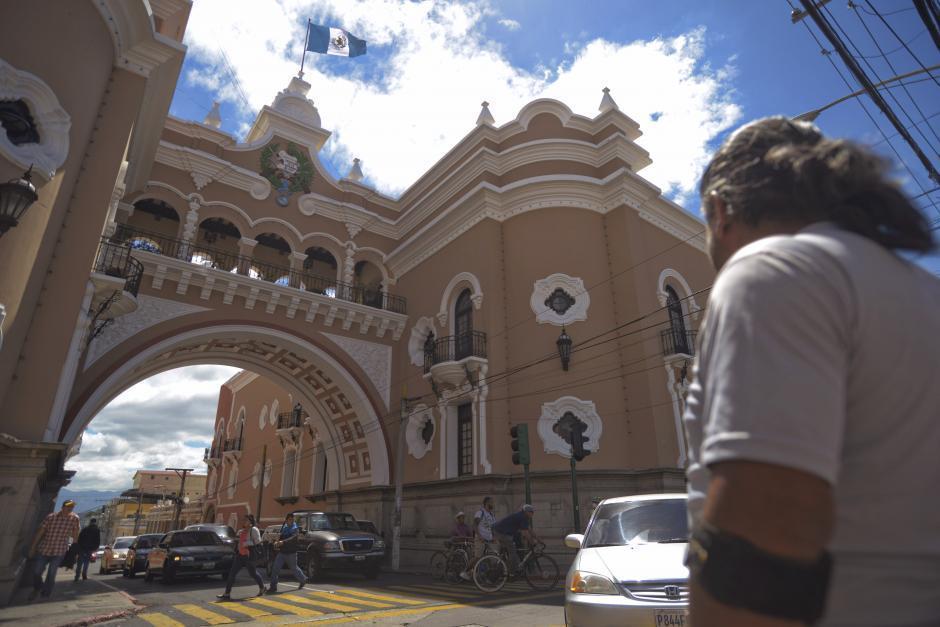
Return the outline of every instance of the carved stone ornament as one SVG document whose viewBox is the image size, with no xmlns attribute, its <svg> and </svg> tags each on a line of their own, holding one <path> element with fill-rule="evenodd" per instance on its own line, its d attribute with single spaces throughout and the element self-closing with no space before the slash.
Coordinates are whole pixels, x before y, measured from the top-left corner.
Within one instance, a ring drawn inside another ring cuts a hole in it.
<svg viewBox="0 0 940 627">
<path fill-rule="evenodd" d="M 412 409 L 409 416 L 405 434 L 409 454 L 418 459 L 422 458 L 433 449 L 433 435 L 437 432 L 433 409 L 429 408 L 421 403 Z M 428 422 L 430 426 L 431 437 L 427 442 L 425 436 L 428 430 Z"/>
<path fill-rule="evenodd" d="M 590 302 L 590 294 L 585 288 L 582 279 L 560 273 L 556 273 L 535 282 L 530 300 L 530 306 L 539 323 L 548 323 L 557 326 L 562 326 L 587 319 Z"/>
<path fill-rule="evenodd" d="M 328 333 L 322 334 L 336 344 L 352 357 L 369 378 L 388 408 L 390 401 L 391 370 L 392 362 L 392 347 L 381 344 Z"/>
<path fill-rule="evenodd" d="M 281 207 L 289 204 L 291 194 L 298 192 L 309 193 L 314 171 L 312 163 L 302 149 L 290 141 L 283 150 L 278 143 L 270 144 L 261 151 L 261 167 L 260 174 L 270 182 L 277 192 L 277 202 Z"/>
<path fill-rule="evenodd" d="M 588 426 L 583 435 L 588 438 L 584 445 L 585 449 L 593 453 L 598 451 L 603 429 L 602 420 L 596 410 L 596 406 L 592 401 L 582 400 L 572 396 L 564 396 L 552 402 L 544 403 L 538 423 L 538 433 L 543 443 L 545 452 L 559 455 L 570 459 L 571 453 L 571 445 L 559 434 L 565 430 L 558 426 L 559 421 L 573 419 L 564 417 L 568 413 Z"/>
<path fill-rule="evenodd" d="M 408 352 L 411 363 L 417 367 L 424 367 L 425 349 L 424 345 L 429 333 L 434 332 L 434 319 L 431 317 L 421 317 L 416 322 L 414 326 L 412 327 L 408 345 Z"/>
<path fill-rule="evenodd" d="M 33 173 L 47 181 L 51 179 L 68 156 L 69 146 L 70 116 L 61 106 L 54 92 L 43 80 L 28 72 L 18 70 L 0 58 L 0 101 L 22 101 L 26 106 L 38 132 L 38 142 L 13 144 L 4 128 L 0 128 L 0 154 L 24 171 L 33 166 Z"/>
</svg>

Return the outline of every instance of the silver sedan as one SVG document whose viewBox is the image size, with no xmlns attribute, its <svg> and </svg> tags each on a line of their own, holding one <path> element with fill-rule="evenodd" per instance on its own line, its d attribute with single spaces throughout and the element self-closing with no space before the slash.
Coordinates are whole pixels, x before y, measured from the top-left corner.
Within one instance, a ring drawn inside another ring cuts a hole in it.
<svg viewBox="0 0 940 627">
<path fill-rule="evenodd" d="M 565 623 L 572 627 L 686 627 L 690 624 L 688 614 L 688 570 L 683 564 L 688 535 L 686 494 L 657 494 L 606 499 L 599 504 L 592 516 L 585 534 L 570 534 L 564 539 L 567 546 L 580 549 L 566 576 Z"/>
</svg>

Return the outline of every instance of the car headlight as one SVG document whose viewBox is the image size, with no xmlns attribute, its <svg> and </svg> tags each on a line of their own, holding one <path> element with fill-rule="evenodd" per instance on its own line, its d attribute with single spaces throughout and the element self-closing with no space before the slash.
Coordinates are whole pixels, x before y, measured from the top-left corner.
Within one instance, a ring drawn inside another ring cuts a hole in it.
<svg viewBox="0 0 940 627">
<path fill-rule="evenodd" d="M 604 576 L 594 573 L 577 570 L 573 574 L 569 590 L 574 593 L 581 594 L 601 594 L 614 595 L 618 594 L 616 588 L 611 580 Z"/>
<path fill-rule="evenodd" d="M 182 557 L 178 555 L 174 555 L 173 557 L 172 555 L 172 560 L 176 562 L 181 561 Z"/>
<path fill-rule="evenodd" d="M 326 551 L 340 551 L 341 549 L 338 541 L 328 541 L 324 543 L 323 548 Z"/>
<path fill-rule="evenodd" d="M 373 548 L 378 549 L 384 549 L 385 547 L 385 541 L 383 540 L 376 540 L 373 545 Z"/>
</svg>

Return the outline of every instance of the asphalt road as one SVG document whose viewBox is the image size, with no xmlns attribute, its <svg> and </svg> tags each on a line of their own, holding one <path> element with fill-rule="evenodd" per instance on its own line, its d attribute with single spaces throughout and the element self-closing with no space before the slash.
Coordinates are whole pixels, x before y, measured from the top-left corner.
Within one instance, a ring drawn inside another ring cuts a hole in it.
<svg viewBox="0 0 940 627">
<path fill-rule="evenodd" d="M 145 583 L 141 575 L 127 580 L 120 575 L 90 575 L 96 582 L 127 593 L 145 608 L 135 618 L 119 620 L 120 625 L 171 627 L 248 623 L 296 624 L 303 622 L 322 624 L 347 623 L 382 625 L 463 626 L 511 627 L 564 625 L 562 580 L 551 592 L 534 591 L 523 581 L 509 583 L 499 594 L 485 594 L 469 583 L 454 585 L 434 580 L 429 576 L 383 573 L 378 580 L 367 580 L 358 575 L 329 575 L 301 590 L 289 575 L 280 580 L 278 593 L 256 598 L 257 587 L 243 571 L 232 593 L 233 602 L 220 602 L 214 597 L 224 590 L 224 581 L 217 576 L 193 580 L 181 580 L 167 585 L 159 582 Z"/>
</svg>

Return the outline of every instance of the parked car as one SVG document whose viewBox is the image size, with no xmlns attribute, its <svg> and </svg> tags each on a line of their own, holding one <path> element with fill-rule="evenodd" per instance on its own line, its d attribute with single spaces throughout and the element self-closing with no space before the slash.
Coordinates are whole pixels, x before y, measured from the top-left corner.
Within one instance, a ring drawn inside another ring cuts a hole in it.
<svg viewBox="0 0 940 627">
<path fill-rule="evenodd" d="M 103 558 L 103 555 L 106 548 L 106 545 L 100 545 L 97 550 L 93 555 L 94 558 L 99 561 Z"/>
<path fill-rule="evenodd" d="M 99 566 L 99 574 L 107 574 L 115 570 L 122 569 L 127 556 L 127 551 L 137 536 L 125 536 L 116 538 L 114 543 L 105 547 Z"/>
<path fill-rule="evenodd" d="M 237 545 L 237 534 L 230 526 L 218 524 L 203 523 L 199 524 L 194 524 L 186 526 L 183 530 L 211 531 L 217 534 L 222 541 L 231 546 Z"/>
<path fill-rule="evenodd" d="M 309 580 L 315 580 L 325 571 L 329 570 L 359 572 L 371 579 L 378 577 L 385 552 L 385 541 L 376 534 L 361 530 L 356 520 L 351 514 L 337 512 L 297 511 L 293 514 L 301 532 L 298 538 L 299 547 L 298 558 L 299 565 L 305 572 Z"/>
<path fill-rule="evenodd" d="M 162 537 L 156 547 L 152 548 L 147 559 L 145 574 L 145 581 L 150 582 L 159 574 L 163 583 L 170 583 L 178 577 L 191 576 L 206 576 L 220 573 L 224 578 L 230 569 L 234 555 L 233 547 L 222 540 L 215 531 L 201 530 L 177 530 L 168 533 Z"/>
<path fill-rule="evenodd" d="M 378 531 L 375 525 L 372 521 L 357 519 L 357 524 L 360 530 L 365 531 L 377 536 L 381 535 Z"/>
<path fill-rule="evenodd" d="M 656 494 L 606 499 L 600 502 L 590 520 L 585 534 L 570 534 L 564 539 L 567 547 L 579 549 L 566 577 L 565 619 L 567 625 L 574 627 L 586 626 L 599 627 L 661 626 L 678 627 L 689 625 L 688 608 L 688 570 L 683 563 L 688 538 L 687 497 L 683 494 Z"/>
<path fill-rule="evenodd" d="M 157 534 L 145 534 L 137 537 L 128 549 L 126 559 L 122 571 L 124 577 L 134 578 L 136 574 L 145 570 L 146 566 L 147 558 L 151 550 L 157 545 L 164 534 L 159 533 Z"/>
</svg>

